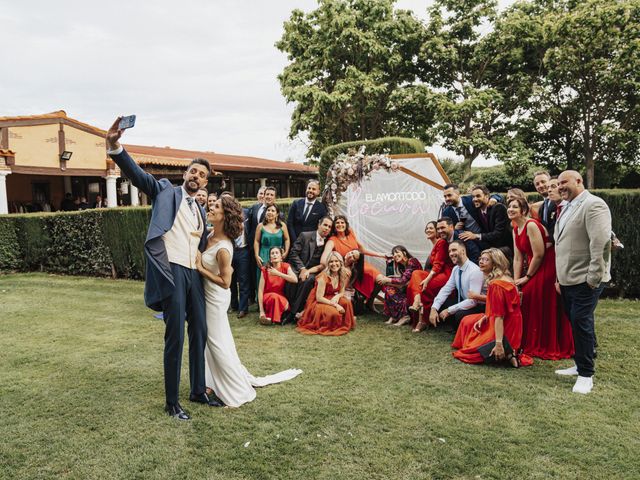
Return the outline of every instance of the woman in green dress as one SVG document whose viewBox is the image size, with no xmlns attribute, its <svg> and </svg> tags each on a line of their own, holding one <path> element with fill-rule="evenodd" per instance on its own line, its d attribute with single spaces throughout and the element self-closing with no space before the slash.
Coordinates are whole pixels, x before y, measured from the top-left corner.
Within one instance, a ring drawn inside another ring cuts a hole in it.
<svg viewBox="0 0 640 480">
<path fill-rule="evenodd" d="M 284 250 L 283 259 L 287 257 L 290 247 L 290 240 L 286 224 L 281 221 L 279 208 L 274 204 L 266 208 L 264 220 L 257 226 L 254 242 L 254 253 L 257 265 L 257 278 L 256 285 L 258 285 L 261 275 L 261 269 L 269 260 L 269 253 L 272 247 L 280 247 Z"/>
</svg>

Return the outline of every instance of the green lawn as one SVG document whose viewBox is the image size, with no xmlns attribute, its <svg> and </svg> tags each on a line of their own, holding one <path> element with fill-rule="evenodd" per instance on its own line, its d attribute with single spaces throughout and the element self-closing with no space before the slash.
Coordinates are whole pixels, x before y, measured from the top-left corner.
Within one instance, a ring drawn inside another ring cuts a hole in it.
<svg viewBox="0 0 640 480">
<path fill-rule="evenodd" d="M 184 424 L 165 416 L 162 371 L 163 326 L 143 304 L 141 282 L 29 274 L 0 276 L 0 478 L 63 478 L 86 479 L 138 478 L 233 479 L 428 479 L 640 478 L 640 332 L 640 302 L 603 300 L 598 309 L 597 326 L 600 346 L 594 393 L 585 397 L 571 393 L 573 379 L 556 377 L 553 370 L 571 363 L 536 361 L 535 366 L 518 370 L 464 365 L 450 356 L 451 335 L 441 331 L 412 335 L 408 329 L 384 326 L 381 318 L 361 317 L 357 330 L 343 337 L 302 336 L 289 327 L 258 326 L 255 313 L 239 321 L 231 316 L 237 347 L 245 365 L 257 376 L 296 366 L 305 372 L 290 382 L 259 389 L 257 400 L 238 409 L 217 409 L 189 403 L 186 346 L 181 391 L 182 403 L 194 420 Z"/>
</svg>

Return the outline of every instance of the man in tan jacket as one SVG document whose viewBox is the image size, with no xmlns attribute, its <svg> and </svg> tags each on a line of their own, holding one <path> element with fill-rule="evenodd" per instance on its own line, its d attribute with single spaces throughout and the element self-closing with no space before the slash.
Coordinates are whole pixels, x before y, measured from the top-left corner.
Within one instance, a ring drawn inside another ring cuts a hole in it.
<svg viewBox="0 0 640 480">
<path fill-rule="evenodd" d="M 555 371 L 560 375 L 579 375 L 572 392 L 586 394 L 593 388 L 595 338 L 594 321 L 594 312 L 600 295 L 605 285 L 610 279 L 611 231 L 611 213 L 605 202 L 585 189 L 581 175 L 575 171 L 569 170 L 561 173 L 558 179 L 558 189 L 563 199 L 569 202 L 562 210 L 555 226 L 556 265 L 557 275 L 565 310 L 571 323 L 575 347 L 575 367 Z"/>
</svg>

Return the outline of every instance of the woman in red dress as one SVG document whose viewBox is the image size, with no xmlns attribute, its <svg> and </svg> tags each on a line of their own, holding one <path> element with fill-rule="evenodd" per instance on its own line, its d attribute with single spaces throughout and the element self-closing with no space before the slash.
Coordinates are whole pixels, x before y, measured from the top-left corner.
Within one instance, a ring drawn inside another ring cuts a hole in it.
<svg viewBox="0 0 640 480">
<path fill-rule="evenodd" d="M 427 326 L 426 318 L 420 319 L 419 311 L 421 306 L 428 316 L 432 304 L 439 291 L 447 283 L 454 265 L 448 255 L 448 244 L 446 240 L 438 237 L 436 227 L 437 221 L 429 221 L 425 228 L 426 237 L 433 245 L 429 259 L 430 269 L 425 265 L 425 271 L 414 271 L 407 287 L 407 300 L 410 304 L 409 309 L 414 334 L 424 330 Z"/>
<path fill-rule="evenodd" d="M 522 291 L 523 338 L 522 345 L 524 353 L 547 360 L 556 360 L 571 357 L 575 351 L 570 323 L 564 312 L 556 289 L 555 250 L 548 240 L 546 230 L 537 220 L 526 218 L 530 207 L 524 199 L 516 198 L 508 204 L 508 216 L 513 225 L 514 247 L 514 273 L 515 283 Z M 526 261 L 527 269 L 522 267 Z"/>
<path fill-rule="evenodd" d="M 343 258 L 339 253 L 334 251 L 329 254 L 327 261 L 329 267 L 316 277 L 316 284 L 309 296 L 302 316 L 298 322 L 297 330 L 304 334 L 315 334 L 331 336 L 344 335 L 355 327 L 355 319 L 351 302 L 344 295 L 345 289 L 349 275 L 348 271 L 344 266 Z"/>
<path fill-rule="evenodd" d="M 457 331 L 452 347 L 458 350 L 452 353 L 455 358 L 467 363 L 483 363 L 484 359 L 478 349 L 485 344 L 496 341 L 491 353 L 497 361 L 506 361 L 516 368 L 521 365 L 531 365 L 532 361 L 530 357 L 524 355 L 519 358 L 514 353 L 506 354 L 503 343 L 505 338 L 515 353 L 521 347 L 522 327 L 522 319 L 519 294 L 515 283 L 509 276 L 509 262 L 505 256 L 499 249 L 491 248 L 483 251 L 479 259 L 479 267 L 483 272 L 489 284 L 488 288 L 485 313 L 468 315 L 463 318 Z"/>
<path fill-rule="evenodd" d="M 386 258 L 384 254 L 371 251 L 365 248 L 358 240 L 354 232 L 349 228 L 349 224 L 347 218 L 341 214 L 335 217 L 333 229 L 331 235 L 326 243 L 321 262 L 326 265 L 326 260 L 330 252 L 335 250 L 343 258 L 350 252 L 357 250 L 363 255 L 368 255 L 373 257 Z M 376 283 L 376 279 L 381 275 L 377 269 L 365 261 L 363 271 L 354 281 L 353 287 L 367 299 L 367 307 L 373 311 L 373 303 L 377 294 L 382 287 Z"/>
<path fill-rule="evenodd" d="M 282 314 L 289 309 L 289 303 L 285 296 L 284 290 L 286 282 L 293 283 L 297 283 L 297 277 L 288 263 L 283 262 L 283 248 L 276 246 L 269 249 L 269 261 L 265 266 L 261 267 L 261 275 L 258 290 L 258 301 L 260 314 L 259 319 L 260 323 L 264 325 L 269 325 L 273 323 L 280 324 L 281 320 Z"/>
</svg>

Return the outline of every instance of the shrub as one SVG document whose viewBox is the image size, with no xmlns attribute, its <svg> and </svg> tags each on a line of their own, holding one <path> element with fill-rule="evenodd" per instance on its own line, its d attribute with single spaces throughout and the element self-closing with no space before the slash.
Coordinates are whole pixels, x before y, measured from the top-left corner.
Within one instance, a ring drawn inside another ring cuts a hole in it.
<svg viewBox="0 0 640 480">
<path fill-rule="evenodd" d="M 16 233 L 15 222 L 11 221 L 10 216 L 2 216 L 0 219 L 0 270 L 10 271 L 21 267 L 21 253 L 20 251 Z"/>
<path fill-rule="evenodd" d="M 104 240 L 101 225 L 102 216 L 100 210 L 86 210 L 88 211 L 57 213 L 46 218 L 47 229 L 51 240 L 47 249 L 48 259 L 47 263 L 49 271 L 68 274 L 98 276 L 112 275 L 112 263 L 109 249 Z"/>
<path fill-rule="evenodd" d="M 143 248 L 149 222 L 151 209 L 147 207 L 135 207 L 133 208 L 123 208 L 103 209 L 99 210 L 101 218 L 101 228 L 104 241 L 110 253 L 115 275 L 119 277 L 138 279 L 144 278 L 145 260 Z"/>
<path fill-rule="evenodd" d="M 322 151 L 320 156 L 319 173 L 319 178 L 322 188 L 326 179 L 327 171 L 340 153 L 347 153 L 351 150 L 358 150 L 362 145 L 366 146 L 366 153 L 372 154 L 377 153 L 400 154 L 421 153 L 425 153 L 425 145 L 419 140 L 411 138 L 395 137 L 385 137 L 377 139 L 370 140 L 347 142 L 329 146 Z"/>
</svg>

